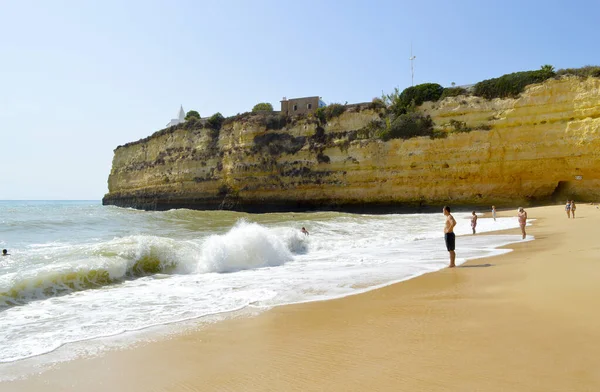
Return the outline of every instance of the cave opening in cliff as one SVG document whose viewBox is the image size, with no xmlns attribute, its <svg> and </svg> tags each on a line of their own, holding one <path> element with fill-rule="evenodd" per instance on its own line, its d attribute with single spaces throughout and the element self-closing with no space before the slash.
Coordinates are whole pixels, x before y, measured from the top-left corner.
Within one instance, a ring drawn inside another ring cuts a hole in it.
<svg viewBox="0 0 600 392">
<path fill-rule="evenodd" d="M 570 198 L 573 196 L 569 194 L 572 190 L 571 182 L 569 181 L 559 181 L 556 187 L 551 196 L 552 203 L 553 202 L 558 202 L 563 200 L 564 199 Z"/>
</svg>

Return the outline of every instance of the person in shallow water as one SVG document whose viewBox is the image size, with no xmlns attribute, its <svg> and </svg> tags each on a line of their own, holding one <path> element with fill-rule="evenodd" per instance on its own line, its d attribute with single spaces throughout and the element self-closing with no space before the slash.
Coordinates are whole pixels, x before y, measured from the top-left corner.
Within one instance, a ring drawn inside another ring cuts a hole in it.
<svg viewBox="0 0 600 392">
<path fill-rule="evenodd" d="M 2 252 L 2 256 L 6 256 L 10 255 L 7 250 L 8 249 L 3 249 Z"/>
<path fill-rule="evenodd" d="M 473 211 L 472 214 L 471 221 L 471 225 L 473 234 L 476 234 L 477 216 L 475 211 Z"/>
<path fill-rule="evenodd" d="M 304 228 L 306 227 L 302 227 L 301 232 L 306 235 L 309 235 L 309 232 Z"/>
<path fill-rule="evenodd" d="M 456 226 L 456 222 L 453 216 L 451 215 L 449 206 L 443 206 L 443 213 L 446 217 L 445 225 L 444 229 L 445 239 L 446 246 L 450 256 L 450 263 L 449 268 L 455 267 L 455 234 L 452 229 Z"/>
<path fill-rule="evenodd" d="M 522 239 L 526 239 L 526 233 L 525 228 L 527 221 L 527 214 L 523 207 L 519 207 L 518 210 L 518 220 L 522 233 Z"/>
</svg>

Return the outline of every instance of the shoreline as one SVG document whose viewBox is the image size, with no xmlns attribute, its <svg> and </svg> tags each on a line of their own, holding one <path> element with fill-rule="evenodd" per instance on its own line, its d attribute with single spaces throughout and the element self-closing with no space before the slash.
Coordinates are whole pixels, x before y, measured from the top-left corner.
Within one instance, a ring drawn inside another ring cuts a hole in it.
<svg viewBox="0 0 600 392">
<path fill-rule="evenodd" d="M 423 316 L 415 302 L 447 312 L 449 293 L 457 296 L 455 283 L 462 283 L 463 275 L 486 275 L 485 282 L 466 282 L 475 287 L 489 281 L 498 283 L 494 268 L 513 275 L 524 266 L 516 261 L 534 248 L 538 251 L 549 236 L 543 229 L 538 241 L 518 242 L 500 248 L 509 248 L 516 251 L 500 255 L 472 260 L 454 269 L 444 269 L 358 294 L 330 300 L 309 302 L 275 307 L 254 317 L 228 320 L 161 341 L 115 352 L 108 352 L 99 357 L 58 364 L 56 369 L 13 383 L 0 383 L 2 387 L 15 387 L 30 391 L 44 384 L 44 390 L 70 390 L 67 385 L 93 390 L 93 380 L 103 380 L 104 387 L 96 390 L 112 388 L 119 390 L 147 390 L 151 385 L 157 390 L 179 390 L 171 387 L 177 384 L 195 390 L 218 390 L 224 388 L 251 390 L 318 390 L 319 383 L 330 383 L 326 390 L 350 390 L 357 375 L 347 372 L 343 359 L 337 355 L 339 350 L 352 353 L 353 346 L 339 341 L 337 334 L 343 332 L 350 333 L 354 324 L 340 323 L 339 316 L 356 321 L 361 333 L 353 336 L 366 344 L 364 337 L 369 336 L 376 341 L 380 340 L 380 330 L 361 319 L 366 312 L 376 319 L 383 319 L 383 327 L 391 323 L 408 324 L 397 330 L 416 333 L 410 322 L 411 317 Z M 382 356 L 383 352 L 389 351 L 389 344 L 373 346 L 367 343 L 370 355 L 375 355 L 379 360 L 362 364 L 388 371 L 391 363 L 404 360 L 391 352 Z M 157 371 L 137 383 L 128 381 L 110 372 L 110 368 L 122 367 L 141 376 L 148 367 Z M 410 386 L 416 390 L 438 390 L 409 383 L 394 378 L 395 382 L 380 384 L 371 390 L 394 390 L 402 386 Z M 334 385 L 320 370 L 336 364 L 334 368 L 349 377 L 345 382 L 335 377 L 342 384 Z M 276 367 L 287 376 L 282 380 L 270 373 L 251 373 L 248 369 L 257 368 L 256 362 Z M 535 234 L 548 225 L 547 218 L 530 213 L 529 219 L 537 219 L 536 223 L 527 229 Z M 439 320 L 432 320 L 432 325 L 438 325 L 430 337 L 436 337 L 444 329 Z M 302 374 L 309 373 L 314 377 L 295 377 L 294 365 L 302 365 Z M 403 308 L 400 319 L 390 319 L 389 312 L 399 307 Z M 519 228 L 481 234 L 486 235 L 520 233 Z M 339 346 L 335 353 L 312 344 L 315 340 L 326 346 Z M 579 214 L 597 211 L 592 207 L 580 204 Z M 208 368 L 200 375 L 195 374 L 199 363 Z M 393 340 L 398 337 L 387 329 L 383 336 Z M 274 357 L 267 354 L 257 354 L 255 350 L 279 353 Z M 230 381 L 216 377 L 229 371 Z M 157 367 L 162 362 L 170 364 L 159 372 Z M 237 358 L 233 369 L 225 364 L 232 365 L 229 356 Z M 545 208 L 559 210 L 559 216 L 564 217 L 559 206 Z M 423 355 L 410 351 L 415 360 Z M 419 345 L 426 347 L 428 339 L 422 339 Z M 75 381 L 66 375 L 76 371 Z M 499 216 L 508 216 L 507 211 L 499 211 Z M 350 355 L 359 363 L 365 362 L 358 357 Z M 488 284 L 483 294 L 490 296 Z M 422 299 L 435 298 L 432 304 Z M 299 340 L 289 339 L 300 334 Z M 365 383 L 362 390 L 370 389 Z M 187 362 L 182 357 L 194 359 Z M 504 390 L 491 388 L 483 390 Z"/>
<path fill-rule="evenodd" d="M 36 361 L 40 363 L 54 365 L 68 362 L 86 357 L 86 355 L 77 355 L 56 362 L 50 358 L 58 352 L 63 352 L 75 347 L 83 348 L 79 351 L 88 352 L 83 346 L 88 343 L 98 347 L 93 350 L 103 353 L 118 349 L 127 349 L 147 341 L 160 340 L 174 333 L 169 329 L 186 330 L 191 328 L 202 329 L 205 325 L 215 322 L 222 322 L 232 318 L 243 317 L 248 314 L 254 315 L 280 307 L 336 300 L 366 293 L 408 281 L 430 273 L 438 272 L 447 267 L 443 266 L 436 270 L 424 270 L 396 279 L 367 286 L 360 285 L 356 287 L 354 292 L 341 294 L 333 294 L 329 297 L 324 298 L 304 299 L 293 302 L 287 302 L 268 305 L 256 305 L 250 304 L 237 309 L 228 310 L 153 324 L 108 335 L 96 336 L 74 341 L 65 342 L 47 352 L 32 354 L 25 357 L 4 362 L 0 360 L 0 371 L 2 366 L 13 366 L 23 362 Z M 493 253 L 521 240 L 516 238 L 512 239 L 506 238 L 505 242 L 481 249 L 482 252 Z M 494 235 L 502 236 L 506 232 L 515 228 L 501 228 L 493 230 L 479 232 L 479 236 Z M 471 261 L 500 255 L 506 252 L 502 252 L 495 254 L 483 254 L 472 257 L 460 262 L 459 267 Z M 124 340 L 128 338 L 132 340 L 128 345 L 113 347 L 111 341 L 116 340 Z M 473 236 L 471 234 L 457 234 L 457 238 Z M 464 214 L 465 212 L 455 210 L 454 214 Z M 436 239 L 428 239 L 438 241 L 443 240 L 443 236 Z M 103 342 L 108 344 L 106 349 L 102 347 Z M 0 384 L 4 381 L 0 375 Z M 146 339 L 138 337 L 146 335 Z"/>
</svg>

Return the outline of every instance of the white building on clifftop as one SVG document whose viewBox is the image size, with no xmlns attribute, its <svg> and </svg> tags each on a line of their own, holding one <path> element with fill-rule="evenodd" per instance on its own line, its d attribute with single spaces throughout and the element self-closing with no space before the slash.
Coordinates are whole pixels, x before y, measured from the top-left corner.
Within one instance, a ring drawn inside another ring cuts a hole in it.
<svg viewBox="0 0 600 392">
<path fill-rule="evenodd" d="M 179 115 L 178 113 L 178 118 L 174 119 L 170 119 L 172 120 L 166 125 L 166 127 L 170 127 L 185 122 L 185 111 L 184 111 L 182 106 L 180 106 Z"/>
</svg>

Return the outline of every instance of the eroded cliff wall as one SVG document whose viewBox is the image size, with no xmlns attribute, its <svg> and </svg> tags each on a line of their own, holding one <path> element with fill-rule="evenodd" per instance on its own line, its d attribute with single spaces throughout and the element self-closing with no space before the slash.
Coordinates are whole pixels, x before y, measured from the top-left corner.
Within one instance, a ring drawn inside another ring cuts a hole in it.
<svg viewBox="0 0 600 392">
<path fill-rule="evenodd" d="M 368 209 L 380 206 L 424 205 L 476 205 L 493 204 L 511 206 L 571 197 L 581 201 L 597 200 L 600 196 L 600 79 L 569 77 L 529 86 L 519 98 L 487 101 L 481 98 L 460 96 L 422 105 L 418 110 L 431 115 L 437 128 L 449 132 L 446 138 L 433 139 L 424 136 L 407 140 L 396 139 L 384 142 L 375 138 L 364 138 L 371 122 L 381 117 L 376 109 L 349 110 L 322 126 L 312 119 L 299 120 L 281 130 L 267 130 L 258 116 L 227 124 L 218 132 L 205 129 L 191 130 L 180 129 L 117 148 L 108 182 L 110 191 L 104 198 L 103 203 L 146 209 L 188 208 L 257 211 L 324 209 Z M 456 132 L 456 123 L 464 125 L 471 132 Z"/>
</svg>

